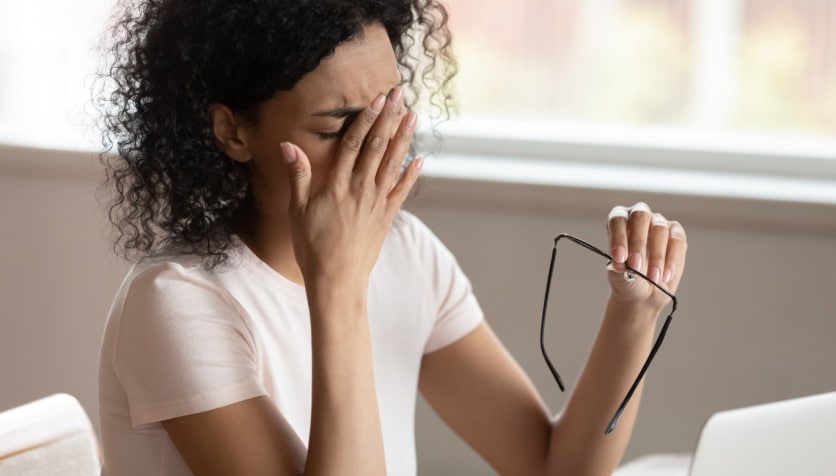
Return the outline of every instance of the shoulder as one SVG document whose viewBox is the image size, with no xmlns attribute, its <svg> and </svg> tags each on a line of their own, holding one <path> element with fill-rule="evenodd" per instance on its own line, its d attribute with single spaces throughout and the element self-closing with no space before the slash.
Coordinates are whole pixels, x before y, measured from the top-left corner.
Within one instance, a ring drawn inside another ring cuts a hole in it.
<svg viewBox="0 0 836 476">
<path fill-rule="evenodd" d="M 240 272 L 242 257 L 236 255 L 228 262 L 211 269 L 207 268 L 204 258 L 190 255 L 163 255 L 143 259 L 134 266 L 126 278 L 122 286 L 127 296 L 151 301 L 158 300 L 170 301 L 175 298 L 188 300 L 192 296 L 206 297 L 210 295 L 221 297 L 227 294 L 224 288 L 224 274 Z"/>
<path fill-rule="evenodd" d="M 415 265 L 416 269 L 424 270 L 428 276 L 437 277 L 441 274 L 448 274 L 458 269 L 458 263 L 454 255 L 428 226 L 414 214 L 402 210 L 397 214 L 387 239 L 387 244 L 384 248 L 384 255 L 399 254 Z"/>
<path fill-rule="evenodd" d="M 393 221 L 391 232 L 394 233 L 403 234 L 414 233 L 422 229 L 429 230 L 423 222 L 415 215 L 405 210 L 400 210 L 396 215 Z"/>
<path fill-rule="evenodd" d="M 128 274 L 113 304 L 106 326 L 103 348 L 108 350 L 115 367 L 125 375 L 145 365 L 151 351 L 158 362 L 169 362 L 165 366 L 206 360 L 206 352 L 222 355 L 237 354 L 255 355 L 256 343 L 251 322 L 243 308 L 223 287 L 214 272 L 202 266 L 199 259 L 185 258 L 168 258 L 164 260 L 152 259 L 138 263 Z"/>
<path fill-rule="evenodd" d="M 172 260 L 147 260 L 139 263 L 131 270 L 123 284 L 125 301 L 126 305 L 132 302 L 143 303 L 143 307 L 182 304 L 186 303 L 195 297 L 205 298 L 209 295 L 222 295 L 223 293 L 213 281 L 215 281 L 209 272 L 202 267 L 197 260 L 185 258 Z"/>
<path fill-rule="evenodd" d="M 197 261 L 193 261 L 187 258 L 169 258 L 165 259 L 149 259 L 141 261 L 135 265 L 126 278 L 127 291 L 132 294 L 140 294 L 151 296 L 165 292 L 167 284 L 177 287 L 185 287 L 190 283 L 195 283 L 208 281 L 206 273 L 199 265 Z"/>
<path fill-rule="evenodd" d="M 223 270 L 206 270 L 200 258 L 186 256 L 144 260 L 134 266 L 127 276 L 111 311 L 111 320 L 118 322 L 122 335 L 126 332 L 145 334 L 170 334 L 175 331 L 193 330 L 199 326 L 215 325 L 247 327 L 241 307 L 225 288 L 218 274 Z"/>
<path fill-rule="evenodd" d="M 426 251 L 438 247 L 443 247 L 442 243 L 432 230 L 420 219 L 409 211 L 401 210 L 396 216 L 393 222 L 389 235 L 390 239 L 401 241 L 407 246 L 415 250 L 421 250 Z"/>
<path fill-rule="evenodd" d="M 260 364 L 259 344 L 249 318 L 243 309 L 222 286 L 214 271 L 207 270 L 198 258 L 175 258 L 143 260 L 130 271 L 114 303 L 106 326 L 100 358 L 100 388 L 124 393 L 128 400 L 132 424 L 136 426 L 209 410 L 266 393 L 257 377 Z"/>
</svg>

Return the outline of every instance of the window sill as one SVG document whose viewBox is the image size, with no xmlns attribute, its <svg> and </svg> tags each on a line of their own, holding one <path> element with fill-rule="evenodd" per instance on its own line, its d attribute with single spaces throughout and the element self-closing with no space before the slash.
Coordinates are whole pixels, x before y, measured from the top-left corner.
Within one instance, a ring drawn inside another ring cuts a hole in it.
<svg viewBox="0 0 836 476">
<path fill-rule="evenodd" d="M 445 179 L 466 180 L 487 183 L 504 183 L 526 185 L 631 192 L 738 200 L 794 203 L 836 206 L 836 180 L 825 180 L 725 172 L 713 172 L 694 170 L 607 164 L 589 164 L 555 161 L 549 162 L 526 159 L 446 155 L 440 158 L 428 160 L 424 175 Z"/>
<path fill-rule="evenodd" d="M 427 159 L 423 173 L 424 180 L 417 197 L 419 201 L 440 204 L 453 202 L 469 205 L 496 208 L 515 208 L 545 213 L 566 212 L 588 216 L 605 215 L 614 204 L 630 205 L 638 201 L 645 201 L 662 213 L 681 220 L 695 220 L 724 227 L 740 226 L 789 231 L 794 229 L 817 233 L 836 234 L 836 180 L 818 179 L 642 166 L 568 162 L 510 158 L 455 155 Z"/>
<path fill-rule="evenodd" d="M 681 220 L 695 220 L 724 227 L 744 226 L 776 231 L 800 231 L 836 235 L 836 179 L 699 170 L 591 162 L 553 161 L 506 157 L 451 153 L 426 160 L 422 180 L 414 202 L 449 207 L 451 203 L 468 207 L 522 210 L 528 213 L 554 214 L 558 212 L 584 217 L 599 217 L 616 204 L 629 205 L 638 201 L 646 201 L 658 211 Z M 0 143 L 0 175 L 44 176 L 101 183 L 103 176 L 97 153 L 79 148 L 44 148 Z"/>
<path fill-rule="evenodd" d="M 719 132 L 689 128 L 639 126 L 596 126 L 500 118 L 465 118 L 443 123 L 439 128 L 445 138 L 437 157 L 427 160 L 419 200 L 468 203 L 494 207 L 514 207 L 518 210 L 569 213 L 589 217 L 607 213 L 613 205 L 646 201 L 662 213 L 683 220 L 698 220 L 724 227 L 735 226 L 755 227 L 780 231 L 803 229 L 807 232 L 836 234 L 836 141 L 827 138 L 779 136 Z"/>
</svg>

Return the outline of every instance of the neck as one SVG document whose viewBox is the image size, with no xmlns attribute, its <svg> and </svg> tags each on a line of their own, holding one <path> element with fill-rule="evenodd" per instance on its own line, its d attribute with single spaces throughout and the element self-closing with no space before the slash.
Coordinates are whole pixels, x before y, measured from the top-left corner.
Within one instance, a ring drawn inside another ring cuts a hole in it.
<svg viewBox="0 0 836 476">
<path fill-rule="evenodd" d="M 241 238 L 251 251 L 260 259 L 274 270 L 289 280 L 300 285 L 304 285 L 302 274 L 294 255 L 289 221 L 286 213 L 272 213 L 262 210 L 254 221 L 252 228 L 240 234 Z"/>
</svg>

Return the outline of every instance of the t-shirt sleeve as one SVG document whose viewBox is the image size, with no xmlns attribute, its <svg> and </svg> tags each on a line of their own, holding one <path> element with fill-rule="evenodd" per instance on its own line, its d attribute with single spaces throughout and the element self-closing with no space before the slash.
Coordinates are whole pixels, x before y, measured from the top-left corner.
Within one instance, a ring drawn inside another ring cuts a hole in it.
<svg viewBox="0 0 836 476">
<path fill-rule="evenodd" d="M 176 264 L 167 263 L 147 269 L 134 278 L 125 298 L 117 337 L 112 356 L 113 368 L 127 395 L 133 426 L 137 426 L 210 410 L 250 398 L 267 394 L 258 377 L 258 355 L 252 333 L 244 321 L 240 307 L 231 297 L 208 281 Z"/>
<path fill-rule="evenodd" d="M 484 314 L 473 292 L 471 284 L 452 253 L 428 227 L 415 217 L 403 211 L 404 219 L 410 220 L 421 255 L 421 259 L 428 274 L 432 307 L 435 311 L 434 322 L 424 349 L 424 353 L 431 353 L 451 344 L 468 334 L 484 320 Z"/>
</svg>

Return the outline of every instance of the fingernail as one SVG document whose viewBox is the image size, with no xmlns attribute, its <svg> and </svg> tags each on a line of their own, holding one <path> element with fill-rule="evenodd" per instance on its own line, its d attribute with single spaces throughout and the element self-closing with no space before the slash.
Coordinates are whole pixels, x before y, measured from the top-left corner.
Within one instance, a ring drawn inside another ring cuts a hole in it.
<svg viewBox="0 0 836 476">
<path fill-rule="evenodd" d="M 672 236 L 679 236 L 684 234 L 684 230 L 681 225 L 677 224 L 674 224 L 671 228 L 670 232 Z"/>
<path fill-rule="evenodd" d="M 663 280 L 666 283 L 670 282 L 673 276 L 673 269 L 669 268 L 668 267 L 665 271 Z"/>
<path fill-rule="evenodd" d="M 396 86 L 390 93 L 389 100 L 394 103 L 398 102 L 402 99 L 403 95 L 403 88 L 400 86 Z"/>
<path fill-rule="evenodd" d="M 614 251 L 613 260 L 617 263 L 624 263 L 626 260 L 627 256 L 627 252 L 625 248 L 621 246 L 617 246 Z"/>
<path fill-rule="evenodd" d="M 654 282 L 659 283 L 659 279 L 661 276 L 661 270 L 657 267 L 653 266 L 649 271 L 648 274 L 648 278 L 650 278 L 650 280 Z"/>
<path fill-rule="evenodd" d="M 413 112 L 411 112 L 407 114 L 406 125 L 405 123 L 406 127 L 410 129 L 414 129 L 417 123 L 417 114 Z"/>
<path fill-rule="evenodd" d="M 291 164 L 295 163 L 297 160 L 297 156 L 295 148 L 288 142 L 282 142 L 280 145 L 282 152 L 284 158 L 286 163 Z"/>
<path fill-rule="evenodd" d="M 633 253 L 630 257 L 628 265 L 635 270 L 640 271 L 641 269 L 642 262 L 642 258 L 641 254 L 637 253 Z"/>
<path fill-rule="evenodd" d="M 379 94 L 381 95 L 377 96 L 370 106 L 370 109 L 375 112 L 380 112 L 385 104 L 386 98 L 383 94 Z"/>
</svg>

